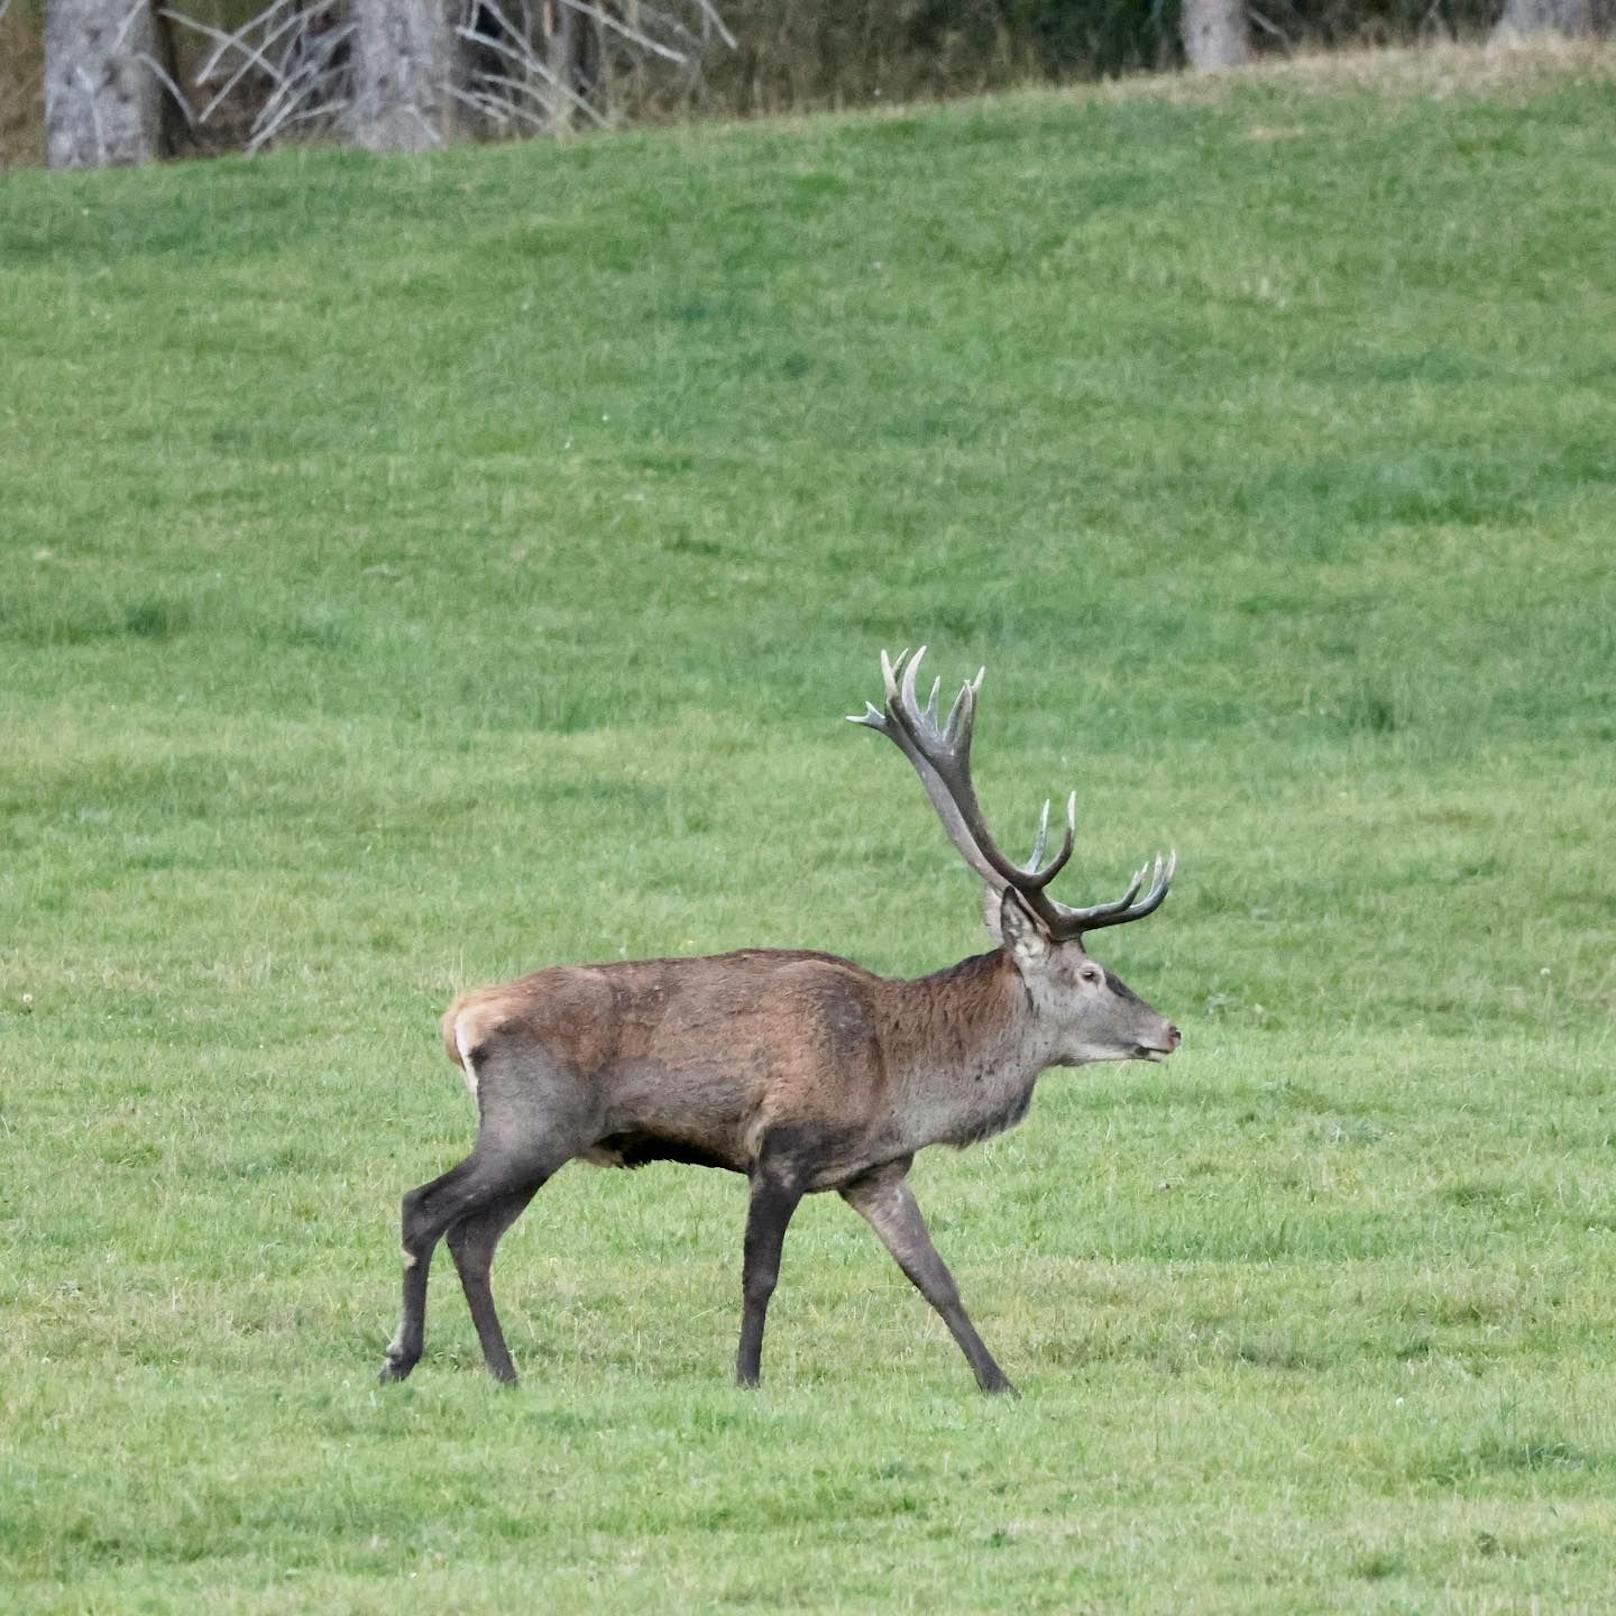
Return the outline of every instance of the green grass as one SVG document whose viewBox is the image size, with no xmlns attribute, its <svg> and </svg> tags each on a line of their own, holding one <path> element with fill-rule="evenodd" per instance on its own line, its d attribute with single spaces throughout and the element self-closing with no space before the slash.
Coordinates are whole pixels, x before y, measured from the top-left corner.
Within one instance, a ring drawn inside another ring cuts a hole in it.
<svg viewBox="0 0 1616 1616">
<path fill-rule="evenodd" d="M 941 109 L 479 150 L 385 164 L 334 152 L 0 182 L 0 1604 L 9 1612 L 671 1610 L 1596 1611 L 1616 1581 L 1616 906 L 1610 872 L 1616 681 L 1616 355 L 1610 57 L 1267 73 L 1192 92 L 1035 93 Z M 916 1187 L 985 1336 L 1026 1395 L 1012 1406 L 979 1399 L 949 1339 L 845 1207 L 816 1198 L 792 1227 L 758 1396 L 726 1384 L 737 1318 L 741 1184 L 692 1169 L 563 1173 L 508 1239 L 496 1276 L 523 1388 L 487 1383 L 448 1263 L 439 1264 L 424 1364 L 402 1389 L 372 1384 L 397 1303 L 396 1197 L 459 1158 L 474 1130 L 433 1024 L 452 990 L 549 961 L 766 944 L 826 946 L 891 972 L 929 970 L 978 947 L 977 899 L 899 758 L 839 720 L 876 689 L 875 651 L 928 639 L 949 677 L 989 663 L 977 764 L 988 808 L 1017 848 L 1044 793 L 1079 785 L 1083 846 L 1065 896 L 1104 897 L 1146 851 L 1175 843 L 1184 873 L 1163 913 L 1096 949 L 1186 1030 L 1171 1064 L 1050 1074 L 1020 1131 L 917 1164 Z"/>
</svg>

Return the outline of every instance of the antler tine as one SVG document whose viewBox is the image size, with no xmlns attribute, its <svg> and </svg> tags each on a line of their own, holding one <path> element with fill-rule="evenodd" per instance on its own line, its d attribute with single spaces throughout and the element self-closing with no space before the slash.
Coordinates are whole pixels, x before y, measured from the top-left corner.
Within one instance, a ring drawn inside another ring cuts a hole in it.
<svg viewBox="0 0 1616 1616">
<path fill-rule="evenodd" d="M 1063 831 L 1061 848 L 1046 866 L 1041 864 L 1047 840 L 1050 800 L 1046 799 L 1041 814 L 1035 846 L 1027 867 L 1019 872 L 1015 884 L 1024 894 L 1045 889 L 1069 862 L 1075 847 L 1075 806 L 1076 794 L 1074 790 L 1068 795 L 1066 821 Z M 1055 903 L 1055 909 L 1063 907 Z"/>
<path fill-rule="evenodd" d="M 1137 896 L 1147 876 L 1151 871 L 1151 861 L 1147 860 L 1132 876 L 1129 885 L 1122 898 L 1113 903 L 1093 906 L 1108 914 L 1120 914 L 1128 908 Z M 1159 854 L 1156 859 L 1155 868 L 1158 877 L 1160 872 L 1160 859 Z"/>
<path fill-rule="evenodd" d="M 1036 868 L 1041 862 L 1046 845 L 1051 801 L 1046 798 L 1041 813 L 1033 850 L 1028 861 L 1029 866 Z"/>
<path fill-rule="evenodd" d="M 948 718 L 944 726 L 944 740 L 951 746 L 959 745 L 962 737 L 968 746 L 971 727 L 974 720 L 975 702 L 985 674 L 985 667 L 981 667 L 974 680 L 965 681 L 949 712 Z"/>
<path fill-rule="evenodd" d="M 901 662 L 901 679 L 899 687 L 899 703 L 897 715 L 914 736 L 923 717 L 917 707 L 916 684 L 919 668 L 927 650 L 926 645 L 921 645 L 912 659 Z"/>
<path fill-rule="evenodd" d="M 873 703 L 866 701 L 864 714 L 847 715 L 847 721 L 859 724 L 887 733 L 892 733 L 888 716 L 897 691 L 897 676 L 909 655 L 907 647 L 894 661 L 884 648 L 879 652 L 884 685 L 887 697 L 887 710 L 878 709 Z"/>
<path fill-rule="evenodd" d="M 1097 906 L 1107 913 L 1121 913 L 1135 900 L 1143 884 L 1145 877 L 1151 870 L 1151 864 L 1148 859 L 1133 875 L 1127 889 L 1121 899 L 1109 904 Z M 1156 859 L 1156 875 L 1160 873 L 1160 859 L 1159 854 Z"/>
<path fill-rule="evenodd" d="M 1068 796 L 1062 848 L 1040 874 L 1040 886 L 1046 886 L 1063 869 L 1071 857 L 1075 846 L 1076 793 L 1074 789 Z M 1036 857 L 1032 862 L 1035 866 L 1038 861 Z"/>
<path fill-rule="evenodd" d="M 890 659 L 884 649 L 881 654 L 883 680 L 889 708 L 897 695 L 897 678 L 908 661 L 911 652 L 906 647 L 895 659 Z M 920 653 L 924 654 L 924 646 Z"/>
<path fill-rule="evenodd" d="M 1071 909 L 1061 906 L 1062 935 L 1070 936 L 1143 918 L 1159 907 L 1167 895 L 1176 867 L 1176 851 L 1172 851 L 1165 861 L 1159 853 L 1137 872 L 1123 897 L 1113 903 L 1097 905 L 1086 909 Z M 1143 899 L 1133 902 L 1148 871 L 1151 875 L 1150 886 Z"/>
<path fill-rule="evenodd" d="M 1066 807 L 1066 826 L 1063 837 L 1063 848 L 1051 870 L 1051 876 L 1064 866 L 1075 843 L 1075 814 L 1076 792 L 1072 791 L 1068 797 Z M 1027 867 L 1036 869 L 1041 865 L 1046 845 L 1051 801 L 1047 798 L 1042 809 L 1035 843 Z"/>
</svg>

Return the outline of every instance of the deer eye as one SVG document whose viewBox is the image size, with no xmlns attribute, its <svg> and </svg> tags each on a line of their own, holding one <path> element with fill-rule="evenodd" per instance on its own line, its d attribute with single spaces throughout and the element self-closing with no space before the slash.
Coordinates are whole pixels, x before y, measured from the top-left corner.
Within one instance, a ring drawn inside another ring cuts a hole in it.
<svg viewBox="0 0 1616 1616">
<path fill-rule="evenodd" d="M 1101 971 L 1093 965 L 1086 965 L 1079 970 L 1079 976 L 1082 981 L 1091 984 L 1098 984 L 1101 980 Z"/>
</svg>

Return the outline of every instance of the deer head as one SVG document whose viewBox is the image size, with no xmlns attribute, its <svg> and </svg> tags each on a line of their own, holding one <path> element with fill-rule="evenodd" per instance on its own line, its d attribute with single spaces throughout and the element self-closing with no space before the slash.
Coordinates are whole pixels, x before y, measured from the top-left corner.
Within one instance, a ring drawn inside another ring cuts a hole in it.
<svg viewBox="0 0 1616 1616">
<path fill-rule="evenodd" d="M 882 732 L 899 747 L 916 771 L 951 841 L 986 886 L 985 919 L 1020 972 L 1031 1005 L 1055 1048 L 1054 1063 L 1075 1065 L 1104 1060 L 1163 1059 L 1180 1043 L 1180 1031 L 1089 955 L 1083 945 L 1086 933 L 1143 918 L 1161 906 L 1176 868 L 1176 856 L 1158 857 L 1136 872 L 1120 900 L 1073 908 L 1054 900 L 1046 889 L 1070 859 L 1075 843 L 1075 791 L 1068 796 L 1062 846 L 1045 864 L 1051 803 L 1045 801 L 1029 864 L 1018 866 L 1000 851 L 986 825 L 971 779 L 970 749 L 976 704 L 985 670 L 964 683 L 945 720 L 938 716 L 939 679 L 922 709 L 915 691 L 924 645 L 911 657 L 906 650 L 894 661 L 881 652 L 885 702 L 849 719 Z"/>
</svg>

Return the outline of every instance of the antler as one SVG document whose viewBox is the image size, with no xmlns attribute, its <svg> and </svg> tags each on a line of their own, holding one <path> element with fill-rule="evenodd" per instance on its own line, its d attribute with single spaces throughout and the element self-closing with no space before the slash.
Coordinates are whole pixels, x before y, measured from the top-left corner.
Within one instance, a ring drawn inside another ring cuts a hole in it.
<svg viewBox="0 0 1616 1616">
<path fill-rule="evenodd" d="M 1044 890 L 1070 859 L 1075 843 L 1075 791 L 1068 796 L 1062 847 L 1047 864 L 1042 863 L 1048 835 L 1050 801 L 1044 803 L 1032 856 L 1025 867 L 1016 865 L 998 849 L 986 825 L 971 780 L 969 756 L 976 701 L 986 669 L 964 683 L 945 721 L 939 721 L 937 702 L 941 680 L 935 680 L 924 710 L 919 706 L 915 687 L 925 646 L 911 657 L 906 649 L 894 662 L 881 652 L 885 697 L 884 711 L 868 703 L 863 715 L 850 715 L 850 720 L 881 731 L 896 743 L 914 767 L 948 834 L 968 864 L 995 890 L 1014 889 L 1053 939 L 1066 940 L 1083 932 L 1138 919 L 1152 912 L 1165 898 L 1176 864 L 1176 854 L 1165 862 L 1157 855 L 1148 892 L 1135 903 L 1150 865 L 1137 872 L 1123 897 L 1115 902 L 1073 909 L 1052 899 Z"/>
</svg>

